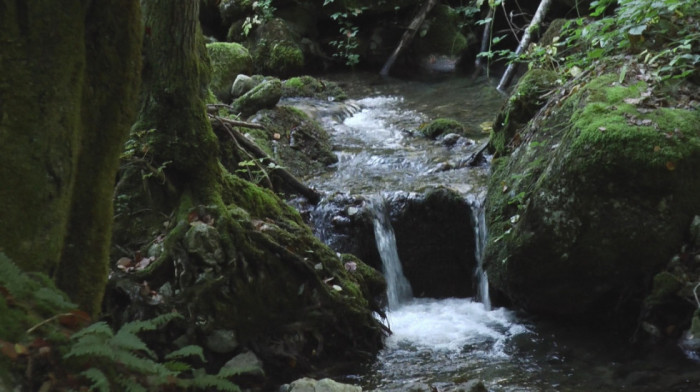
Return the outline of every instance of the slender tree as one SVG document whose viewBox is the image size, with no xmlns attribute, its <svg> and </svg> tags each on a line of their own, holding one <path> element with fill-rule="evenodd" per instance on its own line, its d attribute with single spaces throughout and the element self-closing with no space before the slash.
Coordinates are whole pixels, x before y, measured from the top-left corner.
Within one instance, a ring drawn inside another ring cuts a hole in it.
<svg viewBox="0 0 700 392">
<path fill-rule="evenodd" d="M 112 190 L 120 152 L 134 115 L 140 77 L 141 22 L 139 0 L 108 0 L 97 3 L 75 0 L 59 1 L 21 1 L 1 0 L 0 6 L 0 155 L 0 248 L 24 270 L 45 272 L 54 275 L 59 286 L 86 311 L 93 313 L 99 310 L 107 278 L 108 254 L 112 220 Z"/>
</svg>

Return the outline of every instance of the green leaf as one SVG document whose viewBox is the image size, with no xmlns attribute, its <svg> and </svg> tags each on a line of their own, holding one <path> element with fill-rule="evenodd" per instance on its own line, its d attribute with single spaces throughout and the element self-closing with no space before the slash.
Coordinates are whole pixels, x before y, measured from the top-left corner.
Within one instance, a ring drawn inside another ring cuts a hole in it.
<svg viewBox="0 0 700 392">
<path fill-rule="evenodd" d="M 206 360 L 204 356 L 202 347 L 195 345 L 189 345 L 181 348 L 166 355 L 165 358 L 167 360 L 190 357 L 194 356 L 200 359 L 201 361 L 206 362 Z"/>
<path fill-rule="evenodd" d="M 90 385 L 90 390 L 96 390 L 100 392 L 110 392 L 110 383 L 108 377 L 100 370 L 96 368 L 91 368 L 79 373 L 83 376 L 93 382 L 91 386 Z"/>
</svg>

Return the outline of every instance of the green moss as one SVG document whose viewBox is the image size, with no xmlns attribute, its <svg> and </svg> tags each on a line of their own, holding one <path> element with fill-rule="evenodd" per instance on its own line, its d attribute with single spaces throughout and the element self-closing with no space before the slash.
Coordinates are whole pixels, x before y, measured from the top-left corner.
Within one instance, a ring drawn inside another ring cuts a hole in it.
<svg viewBox="0 0 700 392">
<path fill-rule="evenodd" d="M 341 101 L 347 99 L 347 95 L 336 83 L 328 81 L 323 81 L 310 76 L 301 76 L 288 79 L 283 82 L 282 89 L 282 97 L 305 97 L 321 99 L 326 99 L 330 98 L 336 101 Z"/>
<path fill-rule="evenodd" d="M 275 70 L 275 73 L 279 75 L 287 75 L 299 72 L 304 67 L 304 55 L 300 48 L 294 44 L 287 42 L 281 42 L 273 45 L 268 59 L 265 65 L 266 68 L 270 70 Z"/>
<path fill-rule="evenodd" d="M 465 130 L 464 126 L 458 121 L 453 119 L 445 118 L 439 118 L 432 121 L 428 124 L 419 130 L 428 138 L 434 139 L 439 136 L 444 134 L 451 133 L 463 134 Z"/>
<path fill-rule="evenodd" d="M 556 72 L 539 69 L 534 69 L 527 72 L 519 81 L 510 97 L 504 104 L 496 118 L 489 143 L 496 156 L 507 154 L 511 151 L 511 143 L 516 134 L 522 129 L 540 108 L 544 105 L 545 101 L 541 96 L 556 86 L 558 82 L 558 76 Z"/>
<path fill-rule="evenodd" d="M 674 170 L 689 158 L 697 154 L 700 147 L 700 136 L 693 125 L 698 123 L 700 116 L 697 111 L 667 108 L 660 108 L 642 112 L 638 111 L 637 106 L 626 102 L 635 102 L 646 89 L 646 85 L 641 82 L 628 87 L 615 85 L 616 75 L 605 75 L 595 80 L 585 88 L 588 94 L 582 94 L 580 98 L 585 105 L 574 113 L 571 119 L 577 135 L 572 145 L 573 152 L 582 158 L 579 162 L 581 171 L 593 163 L 616 171 L 623 167 L 636 170 L 655 169 Z"/>
<path fill-rule="evenodd" d="M 210 87 L 215 96 L 220 100 L 224 102 L 229 102 L 231 97 L 230 92 L 231 87 L 235 79 L 238 74 L 250 74 L 253 70 L 253 60 L 247 49 L 238 43 L 233 43 L 217 42 L 206 45 L 211 61 L 212 69 L 212 75 Z"/>
</svg>

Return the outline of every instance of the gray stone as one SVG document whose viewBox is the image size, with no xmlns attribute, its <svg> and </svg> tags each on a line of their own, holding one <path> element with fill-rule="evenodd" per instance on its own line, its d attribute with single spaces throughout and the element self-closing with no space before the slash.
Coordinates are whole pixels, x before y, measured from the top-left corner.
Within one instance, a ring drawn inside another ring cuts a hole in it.
<svg viewBox="0 0 700 392">
<path fill-rule="evenodd" d="M 234 331 L 230 330 L 225 330 L 221 329 L 219 330 L 214 330 L 206 339 L 206 345 L 208 349 L 214 352 L 219 353 L 228 353 L 232 352 L 237 349 L 239 345 L 235 335 Z"/>
<path fill-rule="evenodd" d="M 234 373 L 238 375 L 248 376 L 263 377 L 265 376 L 265 374 L 262 361 L 252 352 L 245 352 L 236 356 L 224 364 L 222 371 L 224 370 L 229 374 Z"/>
<path fill-rule="evenodd" d="M 327 378 L 321 380 L 317 380 L 309 378 L 302 378 L 280 388 L 280 392 L 361 392 L 363 388 L 347 384 L 343 384 Z"/>
<path fill-rule="evenodd" d="M 253 78 L 244 74 L 239 74 L 233 83 L 231 90 L 231 94 L 234 99 L 240 97 L 255 87 L 255 86 L 260 83 Z"/>
</svg>

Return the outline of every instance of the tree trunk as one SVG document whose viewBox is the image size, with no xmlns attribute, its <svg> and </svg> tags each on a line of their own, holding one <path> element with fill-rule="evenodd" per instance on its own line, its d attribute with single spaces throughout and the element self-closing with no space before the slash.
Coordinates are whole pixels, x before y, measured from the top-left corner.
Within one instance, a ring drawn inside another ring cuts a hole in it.
<svg viewBox="0 0 700 392">
<path fill-rule="evenodd" d="M 139 81 L 141 31 L 138 1 L 105 1 L 93 6 L 85 6 L 86 1 L 32 2 L 3 0 L 0 4 L 0 40 L 0 185 L 0 248 L 24 270 L 56 274 L 57 285 L 85 310 L 94 314 L 99 310 L 107 277 L 108 253 L 112 218 L 111 193 L 120 151 L 134 113 L 134 107 Z"/>
<path fill-rule="evenodd" d="M 207 118 L 205 101 L 210 77 L 210 67 L 208 57 L 199 25 L 199 1 L 143 0 L 145 30 L 144 43 L 143 91 L 138 122 L 133 127 L 134 131 L 154 129 L 149 142 L 155 165 L 163 167 L 165 172 L 179 185 L 189 187 L 194 190 L 212 188 L 221 175 L 218 163 L 218 143 Z M 207 199 L 207 195 L 201 194 L 200 198 Z M 200 200 L 205 203 L 210 201 Z"/>
</svg>

